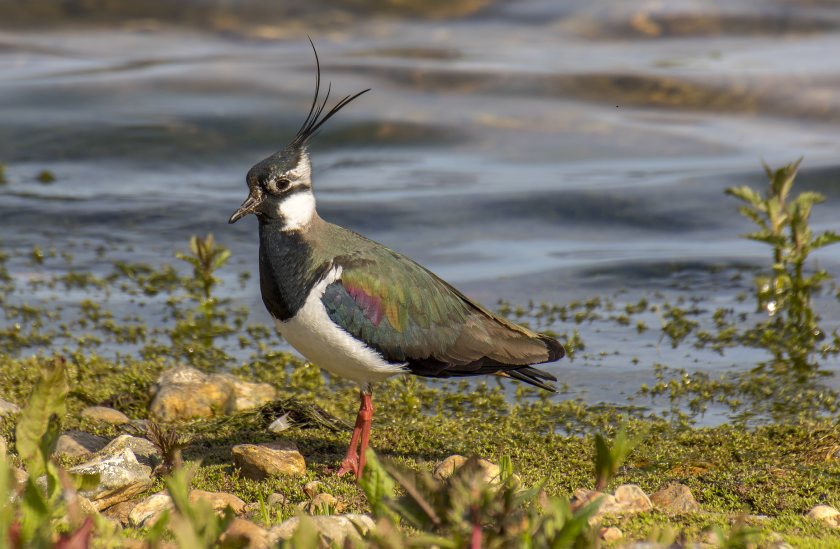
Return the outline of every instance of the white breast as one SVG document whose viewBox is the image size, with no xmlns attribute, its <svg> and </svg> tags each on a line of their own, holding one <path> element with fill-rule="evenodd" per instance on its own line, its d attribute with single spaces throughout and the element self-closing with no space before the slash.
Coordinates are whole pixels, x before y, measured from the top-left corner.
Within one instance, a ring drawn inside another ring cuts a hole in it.
<svg viewBox="0 0 840 549">
<path fill-rule="evenodd" d="M 330 319 L 321 299 L 327 286 L 341 277 L 342 267 L 334 267 L 311 291 L 303 306 L 294 317 L 284 322 L 275 319 L 275 325 L 282 336 L 299 352 L 308 360 L 334 374 L 354 381 L 365 387 L 370 383 L 383 380 L 393 375 L 405 372 L 404 364 L 397 365 L 386 362 L 381 355 L 349 334 Z"/>
</svg>

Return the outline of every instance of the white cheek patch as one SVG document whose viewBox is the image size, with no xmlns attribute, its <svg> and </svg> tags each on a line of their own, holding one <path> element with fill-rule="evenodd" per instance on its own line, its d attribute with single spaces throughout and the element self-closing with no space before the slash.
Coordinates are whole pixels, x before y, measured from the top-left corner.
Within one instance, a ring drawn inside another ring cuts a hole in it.
<svg viewBox="0 0 840 549">
<path fill-rule="evenodd" d="M 316 212 L 316 205 L 314 195 L 311 190 L 294 192 L 278 203 L 277 210 L 277 215 L 283 219 L 283 231 L 294 231 L 299 230 L 305 227 L 310 223 Z"/>
<path fill-rule="evenodd" d="M 297 164 L 294 169 L 288 171 L 287 175 L 292 182 L 298 181 L 306 183 L 310 182 L 311 172 L 311 163 L 307 154 L 302 154 Z"/>
</svg>

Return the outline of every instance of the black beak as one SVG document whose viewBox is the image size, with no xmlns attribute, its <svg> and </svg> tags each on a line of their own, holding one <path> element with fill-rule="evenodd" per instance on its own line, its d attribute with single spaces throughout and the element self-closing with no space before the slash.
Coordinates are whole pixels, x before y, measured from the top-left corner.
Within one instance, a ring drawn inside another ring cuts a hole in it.
<svg viewBox="0 0 840 549">
<path fill-rule="evenodd" d="M 246 215 L 254 213 L 256 209 L 262 203 L 262 198 L 250 195 L 237 210 L 232 215 L 229 219 L 229 225 L 234 223 Z"/>
</svg>

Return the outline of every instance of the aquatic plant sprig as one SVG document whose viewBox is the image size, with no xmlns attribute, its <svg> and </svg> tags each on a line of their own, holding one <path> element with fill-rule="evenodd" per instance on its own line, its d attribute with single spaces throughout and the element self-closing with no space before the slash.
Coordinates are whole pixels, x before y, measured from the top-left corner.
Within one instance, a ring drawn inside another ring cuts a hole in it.
<svg viewBox="0 0 840 549">
<path fill-rule="evenodd" d="M 757 276 L 755 280 L 755 295 L 759 310 L 766 311 L 768 318 L 743 334 L 742 341 L 767 349 L 774 356 L 771 361 L 758 365 L 759 371 L 769 366 L 780 375 L 792 373 L 802 382 L 816 374 L 819 368 L 816 358 L 817 352 L 837 354 L 840 350 L 837 346 L 819 349 L 826 335 L 819 325 L 820 318 L 813 306 L 813 299 L 833 277 L 827 271 L 817 268 L 806 272 L 806 264 L 812 252 L 840 241 L 840 235 L 832 231 L 815 234 L 809 224 L 812 207 L 825 201 L 825 197 L 817 192 L 806 191 L 792 197 L 791 192 L 802 158 L 776 170 L 764 165 L 769 184 L 764 195 L 747 186 L 729 188 L 726 192 L 745 203 L 738 211 L 758 226 L 758 230 L 744 235 L 749 239 L 772 246 L 773 258 L 771 272 Z"/>
</svg>

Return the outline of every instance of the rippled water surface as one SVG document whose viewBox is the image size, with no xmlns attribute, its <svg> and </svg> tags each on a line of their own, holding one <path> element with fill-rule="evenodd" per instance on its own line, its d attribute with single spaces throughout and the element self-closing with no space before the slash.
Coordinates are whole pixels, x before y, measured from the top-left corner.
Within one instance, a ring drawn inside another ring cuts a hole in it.
<svg viewBox="0 0 840 549">
<path fill-rule="evenodd" d="M 409 13 L 385 1 L 386 19 L 354 2 L 316 7 L 304 3 L 277 13 L 261 3 L 186 2 L 178 8 L 152 2 L 133 11 L 106 4 L 101 13 L 54 12 L 34 1 L 30 13 L 16 4 L 0 6 L 0 162 L 10 182 L 0 187 L 0 225 L 4 247 L 23 252 L 35 245 L 73 251 L 77 267 L 106 268 L 91 250 L 107 242 L 116 257 L 153 262 L 168 261 L 191 234 L 210 232 L 234 251 L 234 271 L 256 270 L 256 222 L 252 218 L 229 227 L 225 220 L 245 196 L 244 174 L 252 164 L 284 145 L 305 116 L 314 83 L 313 58 L 304 34 L 311 34 L 336 97 L 368 87 L 374 89 L 332 121 L 313 146 L 314 180 L 322 216 L 405 252 L 484 303 L 542 301 L 560 303 L 596 295 L 615 296 L 619 304 L 659 291 L 667 298 L 698 297 L 707 307 L 735 306 L 735 295 L 750 288 L 750 275 L 732 281 L 732 275 L 766 263 L 767 249 L 738 237 L 749 228 L 723 190 L 734 184 L 764 185 L 761 159 L 775 166 L 805 156 L 799 185 L 825 193 L 829 202 L 816 210 L 815 228 L 837 230 L 840 199 L 840 6 L 830 2 L 622 3 L 520 1 L 431 3 L 427 13 Z M 762 353 L 743 350 L 720 356 L 662 343 L 654 314 L 647 333 L 612 324 L 579 326 L 587 352 L 550 368 L 570 385 L 571 394 L 592 401 L 621 402 L 652 375 L 652 364 L 721 371 L 756 364 Z M 232 282 L 226 290 L 253 308 L 256 320 L 267 321 L 255 281 L 242 290 Z M 840 276 L 840 250 L 830 248 L 816 256 L 821 266 Z M 837 305 L 824 304 L 828 328 L 840 324 Z M 58 180 L 47 186 L 34 180 L 40 169 L 53 170 Z"/>
</svg>

